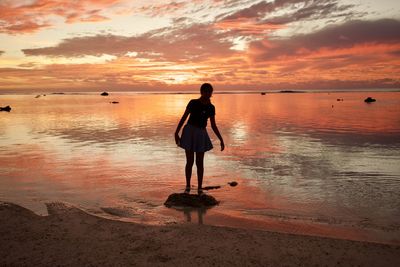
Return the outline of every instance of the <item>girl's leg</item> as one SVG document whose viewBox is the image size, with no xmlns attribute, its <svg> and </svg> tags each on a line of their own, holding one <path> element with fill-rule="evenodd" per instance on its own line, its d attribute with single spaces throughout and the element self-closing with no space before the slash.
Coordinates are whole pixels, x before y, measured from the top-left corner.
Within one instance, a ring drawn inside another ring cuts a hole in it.
<svg viewBox="0 0 400 267">
<path fill-rule="evenodd" d="M 196 152 L 196 163 L 197 169 L 198 185 L 198 189 L 199 193 L 202 192 L 202 186 L 204 170 L 204 152 Z"/>
<path fill-rule="evenodd" d="M 193 164 L 194 162 L 194 153 L 193 151 L 185 150 L 186 156 L 186 164 L 185 168 L 186 182 L 186 188 L 189 188 L 190 190 L 190 186 L 192 171 Z"/>
</svg>

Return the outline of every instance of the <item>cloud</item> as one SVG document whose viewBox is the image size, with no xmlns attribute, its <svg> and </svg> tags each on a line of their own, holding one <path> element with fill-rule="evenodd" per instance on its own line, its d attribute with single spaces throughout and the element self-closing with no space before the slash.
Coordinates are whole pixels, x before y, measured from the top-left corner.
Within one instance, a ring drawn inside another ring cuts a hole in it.
<svg viewBox="0 0 400 267">
<path fill-rule="evenodd" d="M 332 19 L 339 17 L 351 18 L 361 13 L 350 10 L 356 6 L 352 5 L 341 5 L 338 0 L 322 0 L 318 1 L 310 0 L 277 0 L 272 2 L 261 1 L 246 8 L 243 8 L 232 13 L 222 15 L 217 17 L 217 21 L 216 26 L 224 29 L 228 29 L 245 34 L 264 34 L 266 30 L 283 28 L 289 23 L 323 19 L 327 18 Z M 243 28 L 243 24 L 248 26 Z"/>
<path fill-rule="evenodd" d="M 0 56 L 6 51 L 1 51 L 0 49 Z"/>
<path fill-rule="evenodd" d="M 281 57 L 299 57 L 314 53 L 322 49 L 329 50 L 341 49 L 354 47 L 358 45 L 369 44 L 398 44 L 400 41 L 400 21 L 392 19 L 383 19 L 374 21 L 350 21 L 340 25 L 329 26 L 318 31 L 312 33 L 292 36 L 288 38 L 265 39 L 261 41 L 252 42 L 249 47 L 250 52 L 256 61 L 272 60 Z"/>
<path fill-rule="evenodd" d="M 179 2 L 171 1 L 173 2 L 166 3 L 149 5 L 141 7 L 139 10 L 140 13 L 144 13 L 154 17 L 157 16 L 167 15 L 165 14 L 171 15 L 185 8 L 190 2 Z"/>
<path fill-rule="evenodd" d="M 194 61 L 203 60 L 209 57 L 222 57 L 231 55 L 235 53 L 231 48 L 234 44 L 227 38 L 230 36 L 223 33 L 217 33 L 209 24 L 194 24 L 181 28 L 164 28 L 151 31 L 141 35 L 129 37 L 113 35 L 100 35 L 84 37 L 77 37 L 63 40 L 59 45 L 52 47 L 47 47 L 31 49 L 23 49 L 24 54 L 30 56 L 36 56 L 41 55 L 55 57 L 78 57 L 88 55 L 99 56 L 105 54 L 118 56 L 122 56 L 129 52 L 135 52 L 138 58 L 142 58 L 173 61 L 179 61 L 183 60 Z"/>
<path fill-rule="evenodd" d="M 241 19 L 245 18 L 250 19 L 258 18 L 256 19 L 263 19 L 268 16 L 273 14 L 278 11 L 282 14 L 282 10 L 289 14 L 294 10 L 296 12 L 300 14 L 302 13 L 307 15 L 302 15 L 305 17 L 309 17 L 313 14 L 326 15 L 331 15 L 332 12 L 341 12 L 355 6 L 353 5 L 344 5 L 338 4 L 339 0 L 276 0 L 271 2 L 263 1 L 254 4 L 249 7 L 238 10 L 222 18 L 224 20 Z"/>
<path fill-rule="evenodd" d="M 292 12 L 282 15 L 274 16 L 263 20 L 264 23 L 279 24 L 287 24 L 300 21 L 324 19 L 328 18 L 331 20 L 335 18 L 341 17 L 352 18 L 356 16 L 360 16 L 365 13 L 352 11 L 355 5 L 341 5 L 335 0 L 326 0 L 324 1 L 304 1 L 304 6 Z"/>
<path fill-rule="evenodd" d="M 52 20 L 54 16 L 63 17 L 66 23 L 87 22 L 95 22 L 109 19 L 103 13 L 107 12 L 119 4 L 125 2 L 121 0 L 101 0 L 97 1 L 93 0 L 81 1 L 57 0 L 35 0 L 30 2 L 30 3 L 18 1 L 0 1 L 0 33 L 13 34 L 22 34 L 35 32 L 45 28 L 52 27 L 56 23 Z"/>
</svg>

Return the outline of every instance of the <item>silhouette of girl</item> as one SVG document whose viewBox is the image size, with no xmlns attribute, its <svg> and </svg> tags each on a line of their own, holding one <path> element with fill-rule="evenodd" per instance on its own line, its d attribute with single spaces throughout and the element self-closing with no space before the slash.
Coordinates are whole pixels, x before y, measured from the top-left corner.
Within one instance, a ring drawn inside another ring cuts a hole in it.
<svg viewBox="0 0 400 267">
<path fill-rule="evenodd" d="M 190 193 L 190 186 L 192 171 L 194 160 L 194 154 L 196 154 L 196 162 L 198 182 L 198 193 L 199 195 L 203 194 L 202 187 L 204 168 L 204 153 L 212 149 L 213 146 L 206 130 L 207 122 L 208 118 L 210 118 L 211 126 L 214 132 L 220 141 L 221 151 L 223 151 L 225 147 L 223 139 L 216 124 L 215 117 L 215 108 L 210 99 L 214 88 L 208 82 L 201 85 L 200 91 L 201 95 L 200 98 L 190 100 L 183 115 L 178 124 L 175 134 L 175 138 L 176 144 L 185 150 L 186 156 L 186 164 L 185 168 L 186 184 L 185 193 Z M 180 130 L 190 113 L 189 119 L 182 132 L 181 139 L 179 135 Z"/>
</svg>

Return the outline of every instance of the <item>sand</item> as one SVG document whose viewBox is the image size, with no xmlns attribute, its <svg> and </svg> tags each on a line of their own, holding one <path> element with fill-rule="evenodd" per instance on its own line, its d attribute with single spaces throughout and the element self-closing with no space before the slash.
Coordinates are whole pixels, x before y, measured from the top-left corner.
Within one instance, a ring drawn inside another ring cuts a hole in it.
<svg viewBox="0 0 400 267">
<path fill-rule="evenodd" d="M 48 204 L 49 216 L 40 216 L 22 207 L 9 203 L 0 203 L 0 266 L 170 266 L 400 266 L 400 246 L 289 234 L 184 223 L 164 226 L 153 226 L 109 220 L 88 214 L 79 209 L 60 203 Z"/>
</svg>

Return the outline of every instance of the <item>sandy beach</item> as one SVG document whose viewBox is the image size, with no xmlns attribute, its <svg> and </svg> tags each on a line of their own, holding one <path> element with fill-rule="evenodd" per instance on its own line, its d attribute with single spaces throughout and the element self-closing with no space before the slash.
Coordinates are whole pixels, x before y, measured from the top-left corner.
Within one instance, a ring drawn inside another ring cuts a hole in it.
<svg viewBox="0 0 400 267">
<path fill-rule="evenodd" d="M 164 226 L 151 226 L 110 220 L 94 216 L 74 207 L 61 203 L 53 203 L 47 204 L 49 216 L 40 216 L 27 209 L 11 203 L 2 202 L 0 206 L 0 266 L 7 266 L 202 266 L 400 266 L 400 246 L 307 236 L 252 230 L 192 224 L 176 224 Z"/>
</svg>

